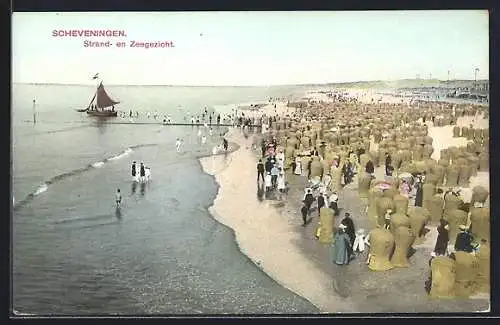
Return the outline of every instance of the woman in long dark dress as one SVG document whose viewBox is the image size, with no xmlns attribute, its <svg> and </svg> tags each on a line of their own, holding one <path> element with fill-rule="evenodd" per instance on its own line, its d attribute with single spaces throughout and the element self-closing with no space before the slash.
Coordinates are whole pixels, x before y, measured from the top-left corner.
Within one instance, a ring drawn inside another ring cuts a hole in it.
<svg viewBox="0 0 500 325">
<path fill-rule="evenodd" d="M 374 165 L 372 161 L 370 159 L 366 164 L 365 169 L 366 173 L 373 174 L 374 172 Z"/>
<path fill-rule="evenodd" d="M 422 207 L 423 203 L 423 198 L 422 183 L 420 182 L 419 181 L 416 185 L 416 193 L 415 202 L 415 206 Z"/>
<path fill-rule="evenodd" d="M 438 235 L 435 246 L 434 251 L 435 255 L 437 256 L 441 256 L 446 254 L 448 244 L 449 240 L 449 225 L 447 221 L 443 219 L 440 219 L 440 225 L 437 227 Z"/>
<path fill-rule="evenodd" d="M 339 210 L 337 201 L 335 200 L 336 201 L 332 201 L 329 203 L 329 207 L 334 211 L 334 215 L 335 217 L 339 215 Z"/>
</svg>

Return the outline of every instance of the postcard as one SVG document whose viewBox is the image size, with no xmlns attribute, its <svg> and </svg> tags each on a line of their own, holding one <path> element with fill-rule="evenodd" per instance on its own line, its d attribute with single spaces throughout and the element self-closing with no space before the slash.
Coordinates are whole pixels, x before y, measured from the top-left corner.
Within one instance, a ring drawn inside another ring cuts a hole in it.
<svg viewBox="0 0 500 325">
<path fill-rule="evenodd" d="M 489 73 L 489 14 L 480 10 L 435 11 L 166 12 L 14 12 L 12 20 L 12 312 L 14 316 L 275 315 L 484 312 L 490 307 Z"/>
</svg>

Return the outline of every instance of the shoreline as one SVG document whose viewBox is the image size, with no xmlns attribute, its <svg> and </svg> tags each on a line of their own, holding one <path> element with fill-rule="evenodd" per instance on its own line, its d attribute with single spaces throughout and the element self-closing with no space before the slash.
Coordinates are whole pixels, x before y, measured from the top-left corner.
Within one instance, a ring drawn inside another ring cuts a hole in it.
<svg viewBox="0 0 500 325">
<path fill-rule="evenodd" d="M 215 177 L 216 182 L 219 186 L 218 192 L 212 206 L 208 209 L 211 215 L 219 222 L 232 229 L 235 234 L 235 241 L 241 252 L 245 255 L 258 267 L 279 284 L 308 301 L 319 309 L 320 313 L 357 312 L 352 302 L 334 294 L 332 279 L 301 252 L 299 247 L 294 247 L 294 243 L 300 242 L 302 235 L 299 229 L 304 229 L 294 220 L 284 220 L 282 214 L 277 210 L 272 201 L 259 202 L 255 197 L 256 185 L 254 169 L 256 161 L 254 153 L 251 149 L 252 138 L 246 139 L 240 134 L 238 129 L 231 129 L 227 135 L 228 140 L 240 144 L 240 149 L 228 155 L 230 159 L 225 168 L 216 172 L 212 166 L 225 164 L 220 157 L 208 157 L 200 159 L 204 172 Z M 240 176 L 237 182 L 233 181 L 235 176 Z M 232 204 L 236 199 L 238 204 Z M 247 208 L 242 212 L 242 206 Z M 293 265 L 293 269 L 288 268 Z"/>
</svg>

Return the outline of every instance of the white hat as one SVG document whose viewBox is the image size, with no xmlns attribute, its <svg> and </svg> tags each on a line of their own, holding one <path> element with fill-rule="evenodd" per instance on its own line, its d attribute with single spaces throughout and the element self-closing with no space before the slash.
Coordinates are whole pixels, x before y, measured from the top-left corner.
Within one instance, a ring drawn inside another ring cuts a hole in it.
<svg viewBox="0 0 500 325">
<path fill-rule="evenodd" d="M 339 228 L 344 229 L 346 229 L 348 227 L 343 224 L 341 224 L 340 223 Z"/>
<path fill-rule="evenodd" d="M 357 234 L 360 235 L 364 235 L 365 231 L 365 230 L 361 228 L 362 229 L 358 229 Z"/>
<path fill-rule="evenodd" d="M 461 230 L 465 230 L 468 228 L 464 225 L 459 225 L 459 229 Z"/>
<path fill-rule="evenodd" d="M 390 213 L 389 214 L 393 212 L 392 209 L 388 209 L 387 208 L 386 213 Z"/>
</svg>

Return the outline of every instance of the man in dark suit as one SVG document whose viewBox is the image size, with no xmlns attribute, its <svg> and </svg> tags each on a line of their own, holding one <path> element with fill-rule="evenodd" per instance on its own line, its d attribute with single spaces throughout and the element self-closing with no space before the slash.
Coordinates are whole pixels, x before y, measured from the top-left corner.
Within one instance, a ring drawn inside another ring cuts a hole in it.
<svg viewBox="0 0 500 325">
<path fill-rule="evenodd" d="M 470 253 L 473 252 L 474 248 L 472 245 L 472 241 L 473 239 L 471 235 L 468 231 L 465 225 L 460 225 L 459 227 L 460 231 L 457 235 L 454 248 L 455 248 L 455 251 L 462 251 Z"/>
<path fill-rule="evenodd" d="M 387 176 L 391 176 L 393 174 L 389 175 L 389 173 L 390 169 L 387 167 L 392 166 L 392 159 L 391 155 L 387 152 L 386 151 L 385 158 L 385 166 L 386 174 Z"/>
<path fill-rule="evenodd" d="M 258 177 L 257 179 L 258 183 L 260 179 L 262 176 L 262 181 L 264 181 L 264 164 L 263 164 L 261 159 L 259 159 L 259 161 L 257 165 L 257 169 Z"/>
<path fill-rule="evenodd" d="M 311 189 L 308 189 L 303 201 L 305 204 L 306 205 L 308 214 L 310 213 L 310 211 L 313 201 L 314 203 L 314 198 Z"/>
<path fill-rule="evenodd" d="M 320 209 L 325 206 L 325 200 L 323 195 L 321 191 L 317 199 L 318 212 L 318 216 L 320 216 Z"/>
</svg>

